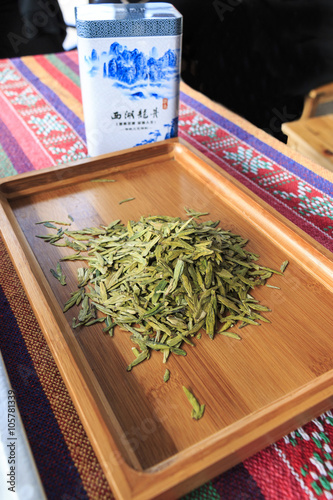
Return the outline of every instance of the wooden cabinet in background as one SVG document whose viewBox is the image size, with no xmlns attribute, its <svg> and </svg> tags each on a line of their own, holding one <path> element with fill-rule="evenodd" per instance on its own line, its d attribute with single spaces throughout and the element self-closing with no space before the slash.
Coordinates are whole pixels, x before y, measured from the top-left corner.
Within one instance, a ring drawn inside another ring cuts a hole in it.
<svg viewBox="0 0 333 500">
<path fill-rule="evenodd" d="M 317 116 L 307 119 L 302 119 L 292 122 L 282 124 L 282 130 L 288 137 L 288 146 L 326 168 L 333 172 L 333 114 L 327 114 L 322 116 Z"/>
</svg>

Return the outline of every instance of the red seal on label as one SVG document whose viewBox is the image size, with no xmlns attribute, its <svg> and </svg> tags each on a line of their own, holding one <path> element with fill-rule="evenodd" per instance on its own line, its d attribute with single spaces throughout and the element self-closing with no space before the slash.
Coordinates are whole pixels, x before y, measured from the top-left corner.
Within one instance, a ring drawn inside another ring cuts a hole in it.
<svg viewBox="0 0 333 500">
<path fill-rule="evenodd" d="M 168 100 L 167 98 L 163 98 L 162 104 L 162 108 L 165 109 L 169 108 L 168 107 Z"/>
</svg>

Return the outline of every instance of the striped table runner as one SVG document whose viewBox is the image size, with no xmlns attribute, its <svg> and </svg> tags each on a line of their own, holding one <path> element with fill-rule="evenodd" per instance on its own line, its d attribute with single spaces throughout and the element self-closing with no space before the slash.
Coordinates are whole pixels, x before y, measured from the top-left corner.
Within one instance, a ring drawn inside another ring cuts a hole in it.
<svg viewBox="0 0 333 500">
<path fill-rule="evenodd" d="M 30 444 L 47 497 L 59 500 L 113 498 L 112 494 L 27 300 L 2 241 L 0 239 L 0 348 L 7 368 Z M 313 164 L 300 165 L 298 155 L 285 154 L 286 148 L 267 136 L 256 131 L 226 110 L 222 116 L 218 108 L 185 87 L 181 95 L 179 126 L 180 135 L 328 249 L 333 251 L 333 195 L 332 174 Z M 0 176 L 3 177 L 83 158 L 87 155 L 81 99 L 77 51 L 0 61 Z M 187 495 L 185 499 L 333 499 L 333 412 L 327 412 L 273 445 Z"/>
</svg>

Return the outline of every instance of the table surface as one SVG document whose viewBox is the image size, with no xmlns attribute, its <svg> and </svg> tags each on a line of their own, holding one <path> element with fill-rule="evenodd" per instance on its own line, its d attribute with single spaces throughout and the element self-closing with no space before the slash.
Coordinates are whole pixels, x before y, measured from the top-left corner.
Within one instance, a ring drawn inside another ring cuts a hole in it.
<svg viewBox="0 0 333 500">
<path fill-rule="evenodd" d="M 0 313 L 1 325 L 0 348 L 12 388 L 15 392 L 17 405 L 46 497 L 55 499 L 94 498 L 113 498 L 112 494 L 37 322 L 3 242 L 0 237 Z M 314 244 L 323 246 L 328 251 L 333 251 L 333 173 L 308 160 L 224 108 L 182 84 L 180 100 L 179 135 L 314 239 Z M 81 159 L 87 156 L 81 99 L 77 51 L 0 61 L 0 176 L 4 177 Z M 333 498 L 333 461 L 332 457 L 333 411 L 328 411 L 254 456 L 188 494 L 185 499 L 233 499 L 240 498 L 263 499 L 329 499 Z M 1 495 L 7 486 L 2 476 L 0 482 Z M 2 433 L 1 441 L 4 445 L 6 438 Z M 332 356 L 327 353 L 328 363 Z"/>
</svg>

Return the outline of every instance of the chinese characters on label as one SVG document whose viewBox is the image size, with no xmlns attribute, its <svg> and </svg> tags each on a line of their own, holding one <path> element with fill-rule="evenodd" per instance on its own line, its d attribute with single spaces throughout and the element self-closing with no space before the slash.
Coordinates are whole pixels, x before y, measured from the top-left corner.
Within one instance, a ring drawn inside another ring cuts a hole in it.
<svg viewBox="0 0 333 500">
<path fill-rule="evenodd" d="M 111 116 L 111 120 L 118 126 L 126 126 L 125 130 L 140 129 L 147 129 L 149 125 L 156 123 L 156 120 L 159 112 L 156 106 L 152 111 L 148 112 L 147 109 L 140 109 L 135 112 L 134 110 L 126 110 L 123 114 L 118 111 L 114 111 Z"/>
</svg>

